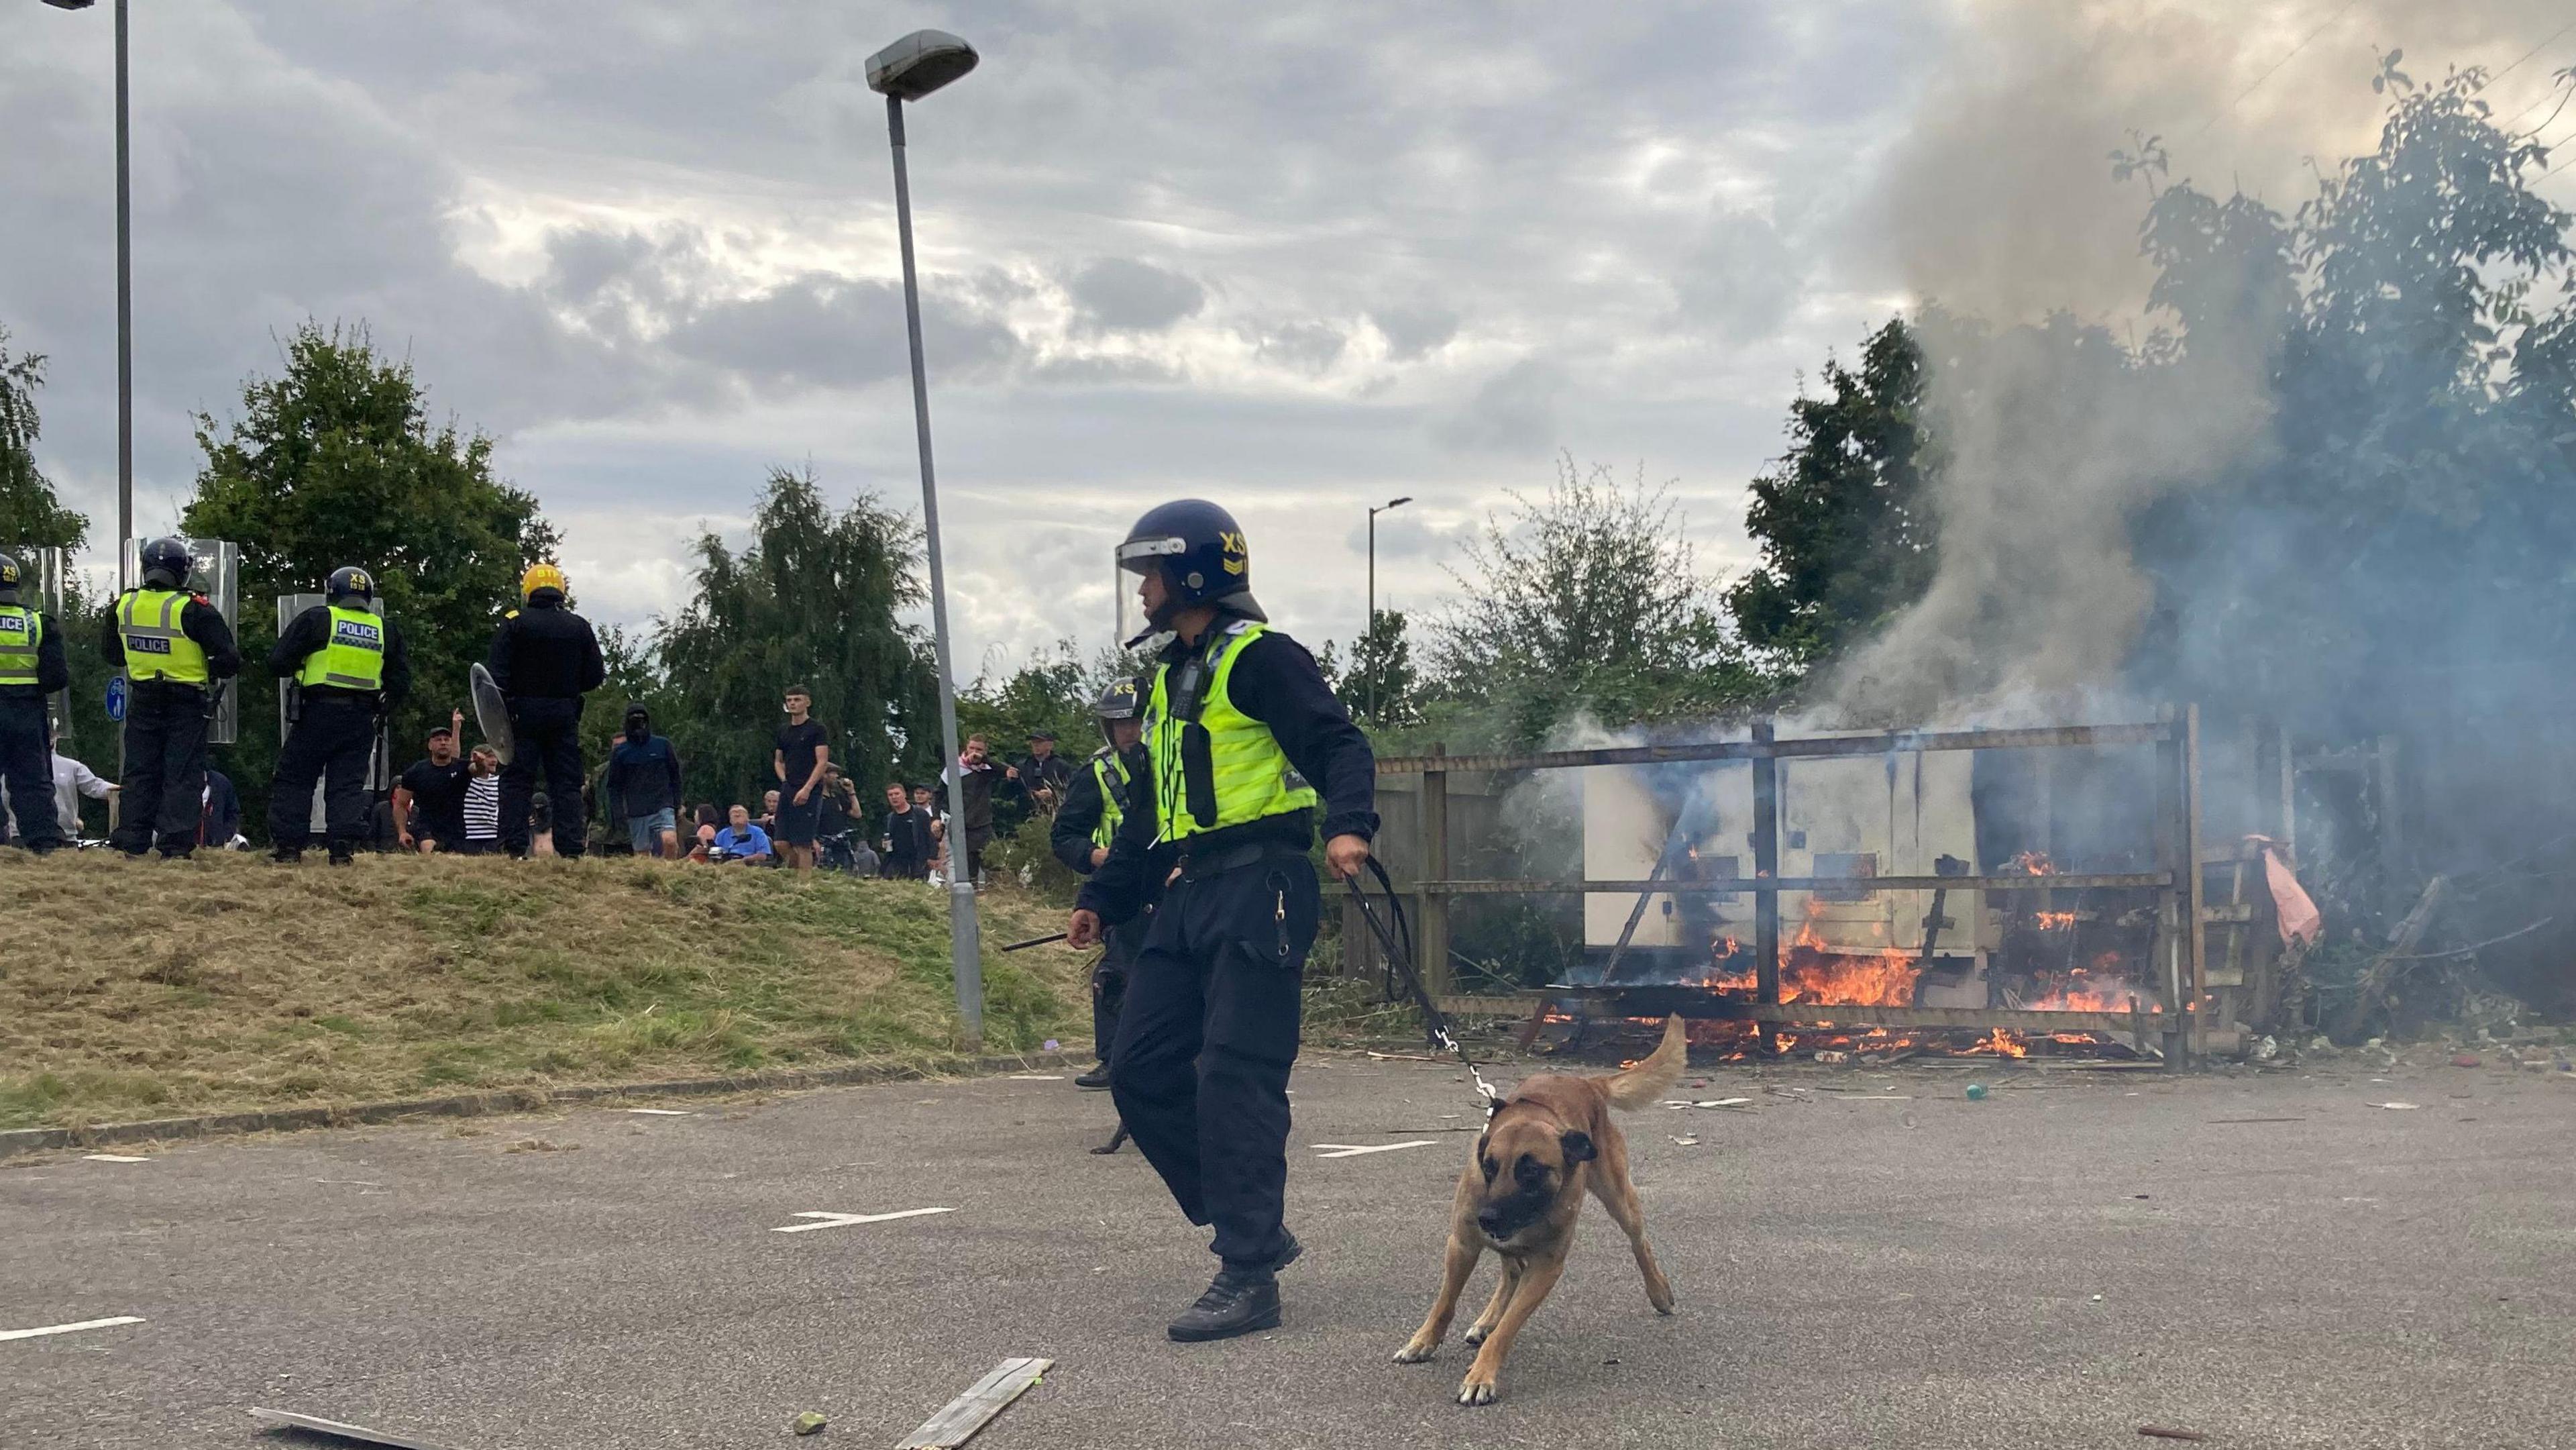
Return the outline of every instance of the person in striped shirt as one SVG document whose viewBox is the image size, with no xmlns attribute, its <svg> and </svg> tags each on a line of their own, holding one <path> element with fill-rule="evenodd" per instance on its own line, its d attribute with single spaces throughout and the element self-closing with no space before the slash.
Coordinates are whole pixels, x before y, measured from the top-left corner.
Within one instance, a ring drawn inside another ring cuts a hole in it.
<svg viewBox="0 0 2576 1450">
<path fill-rule="evenodd" d="M 461 855 L 487 854 L 499 849 L 499 790 L 500 762 L 496 751 L 490 745 L 478 745 L 471 751 L 469 777 L 466 783 L 464 802 L 465 839 Z"/>
</svg>

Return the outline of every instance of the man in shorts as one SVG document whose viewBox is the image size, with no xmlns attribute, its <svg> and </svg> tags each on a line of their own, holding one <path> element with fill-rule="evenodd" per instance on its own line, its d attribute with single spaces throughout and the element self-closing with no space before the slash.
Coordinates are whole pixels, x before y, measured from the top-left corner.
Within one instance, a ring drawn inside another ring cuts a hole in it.
<svg viewBox="0 0 2576 1450">
<path fill-rule="evenodd" d="M 611 751 L 605 786 L 608 794 L 619 803 L 635 855 L 672 860 L 680 858 L 676 815 L 681 801 L 681 766 L 671 741 L 653 731 L 649 711 L 642 703 L 629 703 L 624 716 L 621 735 Z"/>
<path fill-rule="evenodd" d="M 796 870 L 811 871 L 816 864 L 816 838 L 823 805 L 823 783 L 829 755 L 826 729 L 810 718 L 812 695 L 805 685 L 793 685 L 786 691 L 783 704 L 789 722 L 776 733 L 773 769 L 781 788 L 774 833 L 787 865 Z"/>
</svg>

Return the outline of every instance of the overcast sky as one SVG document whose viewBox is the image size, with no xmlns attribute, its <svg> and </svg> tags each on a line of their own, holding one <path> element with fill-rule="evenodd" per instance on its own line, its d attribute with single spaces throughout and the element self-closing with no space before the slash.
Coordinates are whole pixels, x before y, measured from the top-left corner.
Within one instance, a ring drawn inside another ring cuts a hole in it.
<svg viewBox="0 0 2576 1450">
<path fill-rule="evenodd" d="M 829 491 L 918 504 L 882 101 L 863 87 L 864 57 L 912 27 L 955 29 L 984 53 L 978 72 L 911 111 L 910 135 L 952 599 L 963 671 L 999 667 L 1064 634 L 1093 647 L 1111 631 L 1109 545 L 1146 505 L 1189 493 L 1225 502 L 1250 532 L 1258 591 L 1279 621 L 1310 640 L 1350 636 L 1363 615 L 1365 506 L 1413 494 L 1380 528 L 1380 602 L 1419 610 L 1447 592 L 1439 566 L 1505 489 L 1544 489 L 1560 452 L 1675 481 L 1709 566 L 1743 567 L 1742 486 L 1773 453 L 1799 376 L 1927 289 L 2018 307 L 2035 279 L 2098 315 L 2127 287 L 2134 213 L 2096 163 L 2130 125 L 2167 134 L 2180 170 L 2288 185 L 2302 157 L 2368 138 L 2373 48 L 2408 42 L 2413 68 L 2521 62 L 2494 92 L 2510 114 L 2576 57 L 2563 5 L 2534 1 L 2092 5 L 1856 0 L 1750 5 L 997 3 L 724 5 L 653 0 L 136 0 L 133 49 L 138 528 L 170 527 L 197 465 L 189 414 L 231 415 L 243 377 L 277 365 L 277 338 L 306 319 L 358 324 L 416 364 L 436 408 L 499 438 L 498 466 L 564 529 L 566 566 L 593 617 L 633 624 L 682 600 L 690 539 L 739 527 L 768 467 L 813 465 Z M 41 462 L 103 541 L 115 521 L 110 16 L 0 1 L 0 323 L 50 361 Z M 2022 104 L 2032 76 L 2085 103 L 2064 116 Z M 2024 221 L 2052 206 L 2093 221 L 2063 230 Z M 2057 250 L 2042 266 L 2019 254 L 2033 234 Z M 1929 245 L 1890 244 L 1924 216 Z M 2038 141 L 2065 176 L 2019 157 Z"/>
</svg>

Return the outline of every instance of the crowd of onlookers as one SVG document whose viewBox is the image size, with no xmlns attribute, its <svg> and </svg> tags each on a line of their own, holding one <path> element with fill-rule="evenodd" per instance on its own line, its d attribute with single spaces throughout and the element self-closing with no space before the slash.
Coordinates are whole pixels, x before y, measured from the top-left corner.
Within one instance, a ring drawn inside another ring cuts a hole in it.
<svg viewBox="0 0 2576 1450">
<path fill-rule="evenodd" d="M 680 755 L 641 706 L 629 706 L 623 732 L 584 793 L 595 819 L 604 817 L 610 829 L 588 848 L 597 854 L 628 854 L 699 863 L 816 868 L 894 879 L 944 879 L 951 867 L 951 839 L 962 840 L 968 870 L 982 878 L 985 852 L 998 832 L 1033 814 L 1054 814 L 1075 771 L 1046 731 L 1031 735 L 1028 754 L 1015 763 L 1000 762 L 981 733 L 967 737 L 958 762 L 964 797 L 963 827 L 952 832 L 944 774 L 937 783 L 887 782 L 880 800 L 864 798 L 856 782 L 829 756 L 828 733 L 809 717 L 810 699 L 800 688 L 787 696 L 789 723 L 777 733 L 769 788 L 757 805 L 686 800 Z M 428 733 L 423 757 L 402 771 L 376 809 L 378 849 L 480 856 L 500 852 L 500 754 L 488 743 L 462 748 L 462 714 Z M 80 826 L 82 801 L 101 802 L 112 817 L 118 786 L 60 751 L 53 762 L 58 817 L 75 840 L 93 836 Z M 247 849 L 238 792 L 222 771 L 207 769 L 198 845 L 213 849 Z M 553 854 L 547 800 L 541 793 L 532 802 L 531 854 Z"/>
</svg>

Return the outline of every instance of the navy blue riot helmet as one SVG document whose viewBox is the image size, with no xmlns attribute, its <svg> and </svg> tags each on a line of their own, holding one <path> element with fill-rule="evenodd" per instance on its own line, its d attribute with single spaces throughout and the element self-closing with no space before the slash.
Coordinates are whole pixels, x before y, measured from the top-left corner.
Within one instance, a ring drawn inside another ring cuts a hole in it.
<svg viewBox="0 0 2576 1450">
<path fill-rule="evenodd" d="M 364 569 L 354 566 L 342 566 L 331 573 L 326 584 L 326 598 L 334 602 L 351 598 L 372 601 L 375 592 L 371 576 Z"/>
<path fill-rule="evenodd" d="M 141 578 L 147 587 L 168 590 L 182 590 L 195 566 L 186 543 L 179 538 L 166 536 L 150 540 L 141 548 L 139 558 Z"/>
<path fill-rule="evenodd" d="M 1229 613 L 1265 622 L 1267 617 L 1250 593 L 1248 547 L 1242 532 L 1227 510 L 1207 501 L 1186 498 L 1155 507 L 1140 518 L 1116 551 L 1120 568 L 1140 574 L 1159 568 L 1166 585 L 1166 603 L 1148 619 L 1155 628 L 1167 628 L 1173 611 L 1198 605 L 1215 605 Z"/>
</svg>

